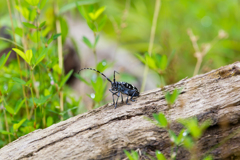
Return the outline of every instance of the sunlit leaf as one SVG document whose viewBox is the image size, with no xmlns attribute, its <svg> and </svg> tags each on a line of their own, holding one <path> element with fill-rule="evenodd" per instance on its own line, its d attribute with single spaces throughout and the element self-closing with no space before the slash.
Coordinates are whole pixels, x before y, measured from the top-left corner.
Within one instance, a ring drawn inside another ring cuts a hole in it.
<svg viewBox="0 0 240 160">
<path fill-rule="evenodd" d="M 8 112 L 13 115 L 14 115 L 14 109 L 11 107 L 7 105 L 3 106 L 6 108 L 7 112 Z"/>
<path fill-rule="evenodd" d="M 178 145 L 183 142 L 184 139 L 187 135 L 187 131 L 184 129 L 182 129 L 179 134 L 177 138 L 176 143 Z"/>
<path fill-rule="evenodd" d="M 168 131 L 170 138 L 171 142 L 173 142 L 173 143 L 177 144 L 177 137 L 175 133 L 171 130 Z"/>
<path fill-rule="evenodd" d="M 157 121 L 160 126 L 164 128 L 167 127 L 168 123 L 166 118 L 164 114 L 163 113 L 155 114 L 154 112 L 153 116 L 156 121 Z"/>
<path fill-rule="evenodd" d="M 62 73 L 62 69 L 60 68 L 58 64 L 55 64 L 53 67 L 54 72 L 59 73 L 57 74 L 61 74 Z"/>
<path fill-rule="evenodd" d="M 0 130 L 0 133 L 4 135 L 13 135 L 13 134 L 9 132 L 4 130 Z"/>
<path fill-rule="evenodd" d="M 209 155 L 207 156 L 202 160 L 213 160 L 213 157 L 211 155 Z"/>
<path fill-rule="evenodd" d="M 93 4 L 99 1 L 100 0 L 80 0 L 82 1 L 72 2 L 68 3 L 61 8 L 60 7 L 59 14 L 62 14 L 68 11 L 73 9 L 78 6 L 85 5 Z"/>
<path fill-rule="evenodd" d="M 21 37 L 23 36 L 23 32 L 22 28 L 17 27 L 16 29 L 15 27 L 15 33 Z"/>
<path fill-rule="evenodd" d="M 157 149 L 156 154 L 157 160 L 167 160 L 163 154 L 159 151 Z"/>
<path fill-rule="evenodd" d="M 22 119 L 21 121 L 13 125 L 14 132 L 15 131 L 17 131 L 22 124 L 26 121 L 26 119 Z"/>
<path fill-rule="evenodd" d="M 48 0 L 41 0 L 39 7 L 40 9 L 44 9 L 43 8 Z"/>
<path fill-rule="evenodd" d="M 53 123 L 53 119 L 50 115 L 47 119 L 47 127 L 51 126 Z"/>
<path fill-rule="evenodd" d="M 27 2 L 31 5 L 33 6 L 37 6 L 39 2 L 39 0 L 24 0 Z"/>
<path fill-rule="evenodd" d="M 25 52 L 23 52 L 20 50 L 16 48 L 12 48 L 12 50 L 13 50 L 19 55 L 26 61 L 26 57 L 24 53 Z"/>
<path fill-rule="evenodd" d="M 89 17 L 93 20 L 96 20 L 101 14 L 105 9 L 105 7 L 103 7 L 99 8 L 96 12 L 92 13 L 89 13 Z"/>
<path fill-rule="evenodd" d="M 25 59 L 28 64 L 30 65 L 31 63 L 32 57 L 33 55 L 32 50 L 27 50 L 26 53 L 26 57 L 25 55 L 26 59 Z"/>
<path fill-rule="evenodd" d="M 135 151 L 131 151 L 131 153 L 127 152 L 129 151 L 124 150 L 124 152 L 128 158 L 130 160 L 139 160 L 139 156 L 137 152 Z"/>
</svg>

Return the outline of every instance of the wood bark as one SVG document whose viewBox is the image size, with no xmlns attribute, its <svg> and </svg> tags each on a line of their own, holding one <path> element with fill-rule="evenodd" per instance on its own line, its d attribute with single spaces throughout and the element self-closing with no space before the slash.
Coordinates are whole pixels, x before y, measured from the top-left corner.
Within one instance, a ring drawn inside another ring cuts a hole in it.
<svg viewBox="0 0 240 160">
<path fill-rule="evenodd" d="M 240 62 L 235 63 L 204 74 L 200 75 L 188 79 L 184 79 L 175 84 L 166 86 L 163 88 L 158 88 L 141 94 L 131 105 L 121 104 L 115 109 L 111 104 L 107 104 L 101 107 L 80 115 L 71 118 L 67 120 L 53 125 L 45 129 L 40 129 L 19 138 L 13 142 L 0 149 L 0 159 L 85 159 L 122 159 L 126 158 L 123 149 L 130 150 L 137 150 L 141 155 L 142 159 L 148 158 L 146 155 L 154 155 L 155 150 L 159 150 L 168 157 L 170 153 L 170 142 L 167 131 L 160 128 L 143 118 L 148 117 L 152 118 L 153 113 L 163 112 L 171 123 L 171 128 L 177 133 L 183 128 L 176 120 L 196 116 L 200 122 L 209 119 L 213 122 L 197 143 L 197 148 L 198 158 L 208 153 L 213 155 L 215 159 L 240 159 L 240 87 Z M 175 104 L 169 108 L 164 97 L 164 92 L 168 91 L 172 91 L 176 88 L 183 88 Z M 178 151 L 177 159 L 190 159 L 190 153 L 181 147 Z"/>
</svg>

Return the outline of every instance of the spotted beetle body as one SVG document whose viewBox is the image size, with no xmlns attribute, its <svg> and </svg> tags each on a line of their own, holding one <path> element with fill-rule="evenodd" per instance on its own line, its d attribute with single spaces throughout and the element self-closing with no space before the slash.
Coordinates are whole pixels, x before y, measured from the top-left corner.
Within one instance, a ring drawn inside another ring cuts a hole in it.
<svg viewBox="0 0 240 160">
<path fill-rule="evenodd" d="M 111 88 L 109 90 L 112 94 L 113 101 L 113 105 L 115 105 L 115 110 L 117 106 L 118 99 L 120 96 L 121 94 L 122 100 L 122 104 L 123 102 L 123 98 L 122 94 L 128 95 L 127 96 L 126 104 L 131 105 L 128 102 L 128 97 L 131 96 L 130 100 L 134 102 L 134 101 L 136 101 L 131 98 L 139 96 L 139 92 L 137 88 L 134 86 L 126 82 L 119 82 L 115 81 L 115 73 L 119 73 L 116 71 L 114 71 L 114 77 L 113 82 L 107 77 L 102 73 L 99 71 L 92 68 L 84 68 L 80 70 L 79 71 L 78 73 L 83 70 L 85 69 L 92 70 L 99 73 L 107 79 L 111 84 Z M 117 99 L 115 103 L 114 96 L 115 94 L 117 97 Z"/>
</svg>

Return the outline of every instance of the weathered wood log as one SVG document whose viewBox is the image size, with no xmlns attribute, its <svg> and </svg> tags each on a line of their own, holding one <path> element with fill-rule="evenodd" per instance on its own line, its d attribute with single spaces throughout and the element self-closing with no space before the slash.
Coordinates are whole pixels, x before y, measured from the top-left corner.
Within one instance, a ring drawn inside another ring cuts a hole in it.
<svg viewBox="0 0 240 160">
<path fill-rule="evenodd" d="M 136 102 L 132 102 L 132 105 L 120 105 L 115 109 L 109 104 L 93 110 L 87 113 L 73 117 L 67 120 L 51 126 L 45 129 L 40 129 L 22 137 L 7 145 L 0 150 L 0 159 L 85 159 L 125 159 L 125 155 L 122 149 L 131 149 L 138 150 L 144 156 L 146 154 L 153 155 L 156 150 L 160 150 L 164 155 L 169 155 L 170 151 L 170 140 L 166 131 L 155 126 L 155 125 L 144 119 L 144 117 L 151 117 L 153 113 L 163 112 L 169 120 L 173 122 L 171 128 L 178 133 L 182 126 L 175 122 L 180 118 L 187 118 L 196 116 L 200 122 L 211 118 L 212 123 L 198 142 L 199 157 L 209 151 L 213 155 L 215 159 L 236 159 L 240 158 L 240 105 L 240 62 L 235 63 L 215 70 L 208 73 L 196 76 L 192 78 L 182 80 L 175 84 L 142 93 Z M 170 91 L 183 87 L 183 88 L 175 104 L 170 109 L 164 97 L 163 90 Z M 190 153 L 183 149 L 178 150 L 177 159 L 189 159 Z M 218 147 L 212 148 L 220 143 Z M 226 124 L 224 128 L 222 124 Z M 225 137 L 228 140 L 224 141 Z"/>
</svg>

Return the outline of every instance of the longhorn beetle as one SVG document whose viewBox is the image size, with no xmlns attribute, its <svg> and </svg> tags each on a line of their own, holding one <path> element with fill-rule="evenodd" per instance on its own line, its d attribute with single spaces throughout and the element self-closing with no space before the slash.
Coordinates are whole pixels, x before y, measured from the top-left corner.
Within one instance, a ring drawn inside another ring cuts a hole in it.
<svg viewBox="0 0 240 160">
<path fill-rule="evenodd" d="M 114 71 L 114 77 L 113 82 L 107 77 L 102 73 L 99 71 L 92 68 L 84 68 L 80 70 L 79 69 L 78 73 L 83 70 L 88 69 L 88 70 L 92 70 L 99 73 L 107 79 L 111 84 L 111 88 L 109 90 L 112 94 L 113 101 L 113 105 L 115 105 L 115 110 L 117 106 L 118 99 L 121 93 L 122 101 L 123 104 L 123 98 L 122 94 L 128 95 L 127 96 L 126 104 L 130 105 L 130 103 L 128 103 L 128 97 L 131 96 L 130 100 L 134 102 L 134 101 L 136 101 L 131 98 L 139 96 L 139 92 L 137 88 L 134 86 L 128 83 L 124 82 L 119 82 L 115 81 L 115 73 L 116 73 L 120 74 L 116 71 Z M 116 103 L 114 100 L 114 95 L 118 96 L 117 97 Z"/>
</svg>

